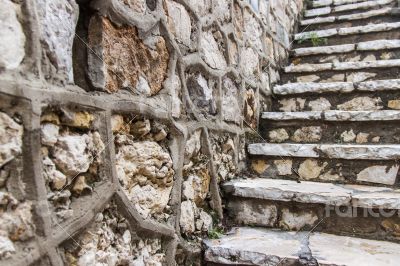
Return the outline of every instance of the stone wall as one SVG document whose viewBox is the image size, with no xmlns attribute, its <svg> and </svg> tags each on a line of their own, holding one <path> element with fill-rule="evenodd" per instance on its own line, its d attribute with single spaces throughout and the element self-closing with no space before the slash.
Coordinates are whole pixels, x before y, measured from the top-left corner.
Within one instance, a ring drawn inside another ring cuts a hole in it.
<svg viewBox="0 0 400 266">
<path fill-rule="evenodd" d="M 132 261 L 136 265 L 188 265 L 200 263 L 201 240 L 222 223 L 223 209 L 219 187 L 220 182 L 234 178 L 245 166 L 245 133 L 254 135 L 257 128 L 259 111 L 269 108 L 270 86 L 279 80 L 278 67 L 287 60 L 290 37 L 302 8 L 301 0 L 253 0 L 249 2 L 232 0 L 38 0 L 34 1 L 0 0 L 0 176 L 0 265 L 101 265 L 125 265 Z"/>
</svg>

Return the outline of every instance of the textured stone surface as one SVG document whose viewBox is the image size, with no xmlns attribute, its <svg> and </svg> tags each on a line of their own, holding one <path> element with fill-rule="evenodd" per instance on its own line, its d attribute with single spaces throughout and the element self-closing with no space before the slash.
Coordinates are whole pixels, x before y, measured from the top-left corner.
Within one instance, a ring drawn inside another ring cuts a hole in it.
<svg viewBox="0 0 400 266">
<path fill-rule="evenodd" d="M 378 50 L 400 48 L 400 40 L 375 40 L 377 41 L 372 41 L 362 42 L 357 44 L 357 50 L 363 51 L 370 50 Z"/>
<path fill-rule="evenodd" d="M 285 72 L 288 73 L 292 73 L 311 72 L 320 71 L 331 70 L 333 67 L 334 66 L 330 63 L 325 63 L 323 64 L 309 64 L 291 65 L 285 68 Z"/>
<path fill-rule="evenodd" d="M 285 263 L 293 263 L 297 261 L 302 248 L 301 239 L 306 235 L 303 233 L 295 234 L 287 232 L 288 233 L 282 233 L 260 229 L 244 228 L 233 228 L 230 234 L 218 240 L 209 240 L 205 241 L 206 248 L 205 255 L 205 259 L 210 262 L 225 264 L 229 264 L 233 263 L 232 258 L 236 264 L 249 265 L 273 265 L 277 264 L 283 259 L 285 259 Z"/>
<path fill-rule="evenodd" d="M 51 63 L 58 71 L 63 73 L 66 75 L 69 82 L 73 82 L 72 61 L 72 51 L 73 41 L 75 37 L 75 28 L 78 20 L 79 8 L 76 2 L 72 0 L 62 1 L 64 0 L 39 0 L 37 7 L 40 19 L 41 42 L 43 43 L 47 55 Z"/>
<path fill-rule="evenodd" d="M 332 184 L 328 184 L 305 181 L 298 183 L 296 181 L 265 179 L 255 179 L 251 180 L 240 180 L 231 182 L 224 185 L 225 190 L 235 196 L 268 200 L 285 201 L 292 201 L 306 203 L 316 203 L 334 205 L 344 205 L 350 203 L 351 199 L 351 190 Z"/>
<path fill-rule="evenodd" d="M 6 114 L 7 113 L 0 112 L 0 167 L 2 167 L 6 164 L 12 160 L 19 154 L 22 152 L 22 143 L 23 127 Z"/>
<path fill-rule="evenodd" d="M 337 17 L 338 20 L 345 21 L 349 21 L 353 20 L 364 19 L 377 16 L 388 15 L 392 9 L 392 7 L 387 7 L 379 9 L 373 10 L 372 10 L 360 13 L 351 14 L 347 15 L 342 15 Z"/>
<path fill-rule="evenodd" d="M 308 159 L 301 163 L 298 172 L 301 178 L 308 180 L 317 179 L 320 175 L 327 165 L 327 163 L 325 163 L 320 166 L 320 165 L 317 160 L 312 159 Z"/>
<path fill-rule="evenodd" d="M 332 12 L 330 7 L 321 7 L 323 8 L 319 8 L 306 10 L 305 15 L 305 17 L 310 17 L 326 15 Z"/>
<path fill-rule="evenodd" d="M 359 9 L 370 8 L 374 7 L 391 3 L 394 0 L 377 0 L 373 1 L 367 1 L 359 3 L 348 4 L 344 5 L 340 5 L 333 8 L 333 11 L 336 12 L 341 12 L 346 11 Z"/>
<path fill-rule="evenodd" d="M 330 46 L 316 47 L 311 47 L 294 49 L 294 54 L 297 56 L 304 56 L 308 55 L 325 54 L 344 53 L 354 51 L 356 46 L 353 44 L 345 44 L 343 45 Z"/>
<path fill-rule="evenodd" d="M 200 40 L 200 52 L 204 61 L 212 68 L 222 70 L 220 69 L 224 69 L 228 66 L 227 65 L 224 55 L 221 48 L 212 33 L 212 32 L 208 31 L 204 32 Z"/>
<path fill-rule="evenodd" d="M 382 105 L 382 101 L 380 98 L 362 97 L 357 97 L 353 99 L 337 106 L 338 111 L 339 110 L 346 111 L 370 111 L 379 110 L 383 108 Z"/>
<path fill-rule="evenodd" d="M 400 146 L 395 144 L 391 145 L 350 145 L 328 144 L 292 144 L 288 143 L 276 144 L 269 144 L 265 143 L 263 144 L 249 144 L 248 149 L 249 153 L 253 155 L 275 156 L 296 157 L 304 157 L 317 158 L 322 157 L 329 158 L 346 159 L 350 160 L 354 159 L 365 160 L 391 160 L 399 158 L 399 152 Z"/>
<path fill-rule="evenodd" d="M 313 101 L 310 101 L 308 104 L 309 108 L 310 106 L 311 111 L 326 111 L 331 109 L 331 105 L 329 101 L 326 99 L 322 97 L 321 97 Z"/>
<path fill-rule="evenodd" d="M 127 26 L 118 27 L 106 18 L 96 16 L 91 19 L 89 27 L 89 45 L 96 54 L 88 53 L 89 61 L 89 77 L 94 87 L 112 93 L 116 92 L 124 88 L 128 88 L 137 94 L 142 95 L 149 96 L 157 94 L 162 88 L 162 84 L 166 76 L 167 69 L 169 58 L 169 53 L 166 46 L 166 42 L 164 38 L 160 36 L 152 36 L 145 40 L 140 39 L 136 28 Z"/>
<path fill-rule="evenodd" d="M 400 24 L 399 22 L 396 22 L 392 23 L 372 24 L 369 25 L 345 28 L 342 28 L 338 29 L 338 34 L 341 35 L 346 35 L 364 33 L 377 32 L 393 30 L 399 28 L 400 28 Z"/>
<path fill-rule="evenodd" d="M 239 100 L 239 89 L 232 79 L 228 78 L 224 78 L 222 83 L 224 94 L 222 100 L 223 109 L 222 110 L 222 115 L 224 120 L 239 123 L 241 120 L 238 114 L 241 110 Z"/>
<path fill-rule="evenodd" d="M 22 61 L 25 55 L 25 41 L 26 39 L 21 25 L 17 17 L 20 11 L 20 7 L 9 0 L 0 0 L 0 39 L 2 40 L 0 44 L 0 68 L 10 69 L 14 69 L 18 67 Z"/>
<path fill-rule="evenodd" d="M 336 82 L 334 83 L 291 83 L 283 85 L 273 86 L 274 93 L 282 95 L 294 94 L 309 93 L 322 93 L 333 92 L 344 93 L 353 91 L 354 89 L 353 83 L 349 82 Z"/>
<path fill-rule="evenodd" d="M 174 171 L 172 168 L 172 160 L 170 156 L 157 142 L 151 141 L 134 142 L 128 141 L 119 145 L 116 157 L 116 164 L 119 180 L 125 192 L 132 203 L 138 211 L 144 218 L 153 217 L 160 219 L 164 218 L 165 214 L 164 211 L 167 206 L 172 187 Z"/>
<path fill-rule="evenodd" d="M 399 165 L 394 165 L 390 167 L 388 166 L 382 165 L 384 166 L 372 166 L 365 169 L 358 173 L 357 178 L 358 181 L 370 182 L 375 183 L 388 185 L 392 185 L 395 183 L 399 169 Z"/>
<path fill-rule="evenodd" d="M 340 236 L 331 235 L 320 233 L 315 233 L 310 236 L 309 242 L 309 246 L 313 254 L 320 264 L 346 265 L 351 266 L 363 265 L 392 266 L 397 265 L 397 255 L 400 248 L 398 244 L 387 242 L 362 239 Z M 336 254 L 342 254 L 339 256 Z"/>
<path fill-rule="evenodd" d="M 167 0 L 166 4 L 168 15 L 168 26 L 171 33 L 174 34 L 178 41 L 187 46 L 191 46 L 191 21 L 190 17 L 188 13 L 182 5 L 177 3 L 173 1 Z"/>
<path fill-rule="evenodd" d="M 255 203 L 251 201 L 239 201 L 241 202 L 235 201 L 237 202 L 230 202 L 228 208 L 230 212 L 234 215 L 236 223 L 246 225 L 262 226 L 269 227 L 274 226 L 277 220 L 278 216 L 278 212 L 276 206 L 271 204 L 272 205 L 266 204 L 261 204 Z"/>
<path fill-rule="evenodd" d="M 276 129 L 269 132 L 269 138 L 271 142 L 279 142 L 277 143 L 283 142 L 289 139 L 289 136 L 286 130 L 282 128 L 278 129 Z"/>
<path fill-rule="evenodd" d="M 389 80 L 379 80 L 363 82 L 357 84 L 356 86 L 357 90 L 364 91 L 377 91 L 392 90 L 396 90 L 400 89 L 400 79 L 393 79 Z"/>
<path fill-rule="evenodd" d="M 106 206 L 105 210 L 96 214 L 94 222 L 69 245 L 65 249 L 65 256 L 68 264 L 75 265 L 85 265 L 102 264 L 117 265 L 124 264 L 128 261 L 134 265 L 154 265 L 161 266 L 165 261 L 165 254 L 163 250 L 161 239 L 144 239 L 137 236 L 129 230 L 129 222 L 122 216 L 118 213 L 115 205 L 112 203 Z"/>
<path fill-rule="evenodd" d="M 298 129 L 294 132 L 292 137 L 291 140 L 295 142 L 317 142 L 321 139 L 322 135 L 322 131 L 321 127 L 317 126 L 310 126 L 308 127 L 303 127 Z"/>
<path fill-rule="evenodd" d="M 291 230 L 298 231 L 304 228 L 305 227 L 312 228 L 313 225 L 318 221 L 318 217 L 314 212 L 310 211 L 302 211 L 295 213 L 289 211 L 291 210 L 284 208 L 286 209 L 282 209 L 281 214 L 281 218 L 279 222 L 279 226 L 284 229 L 287 230 Z"/>
</svg>

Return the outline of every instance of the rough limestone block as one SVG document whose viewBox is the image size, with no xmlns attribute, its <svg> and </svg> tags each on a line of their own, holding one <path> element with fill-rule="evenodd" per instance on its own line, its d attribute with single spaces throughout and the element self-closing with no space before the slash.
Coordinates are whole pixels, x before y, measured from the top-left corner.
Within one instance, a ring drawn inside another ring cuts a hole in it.
<svg viewBox="0 0 400 266">
<path fill-rule="evenodd" d="M 14 69 L 18 67 L 22 61 L 25 55 L 25 41 L 26 39 L 21 25 L 17 17 L 17 16 L 20 11 L 19 6 L 15 4 L 9 0 L 0 0 L 0 64 L 0 68 L 10 69 Z"/>
<path fill-rule="evenodd" d="M 305 17 L 309 17 L 320 16 L 330 14 L 332 10 L 331 9 L 330 7 L 322 7 L 324 8 L 310 9 L 305 11 Z"/>
<path fill-rule="evenodd" d="M 290 83 L 282 85 L 277 85 L 273 88 L 274 94 L 286 95 L 291 94 L 312 93 L 321 93 L 334 92 L 343 93 L 352 92 L 354 89 L 353 83 L 349 82 L 337 82 L 333 83 Z"/>
<path fill-rule="evenodd" d="M 333 64 L 331 63 L 326 63 L 324 64 L 309 64 L 291 65 L 285 68 L 285 72 L 288 73 L 293 73 L 312 72 L 323 71 L 330 70 L 333 68 Z"/>
<path fill-rule="evenodd" d="M 343 53 L 350 52 L 355 50 L 355 44 L 345 44 L 343 45 L 327 46 L 319 47 L 315 47 L 299 48 L 294 50 L 294 54 L 297 56 L 313 55 L 320 54 L 326 54 Z"/>
<path fill-rule="evenodd" d="M 310 211 L 291 212 L 289 209 L 284 208 L 281 212 L 281 214 L 279 224 L 280 227 L 286 230 L 298 231 L 304 228 L 305 227 L 312 228 L 317 221 L 318 221 L 318 217 L 314 212 Z"/>
<path fill-rule="evenodd" d="M 79 8 L 75 0 L 37 0 L 37 8 L 39 17 L 40 29 L 40 38 L 45 50 L 45 52 L 50 62 L 57 70 L 59 72 L 67 76 L 67 81 L 73 82 L 72 55 L 72 49 L 75 36 L 75 28 L 78 20 Z"/>
<path fill-rule="evenodd" d="M 277 221 L 278 216 L 278 212 L 276 206 L 272 204 L 260 204 L 256 202 L 249 200 L 242 200 L 238 201 L 230 201 L 228 208 L 231 214 L 234 215 L 236 223 L 246 225 L 264 226 L 269 227 L 273 226 Z"/>
<path fill-rule="evenodd" d="M 208 31 L 203 33 L 200 39 L 200 52 L 203 59 L 211 68 L 221 70 L 226 69 L 227 65 L 227 63 L 225 59 L 225 57 L 220 46 L 217 42 L 212 32 Z"/>
<path fill-rule="evenodd" d="M 155 95 L 162 89 L 162 85 L 166 77 L 169 58 L 169 53 L 166 46 L 166 42 L 164 38 L 160 36 L 152 36 L 145 40 L 140 39 L 136 28 L 128 26 L 122 26 L 118 27 L 106 18 L 95 16 L 90 20 L 89 31 L 89 37 L 88 64 L 89 78 L 95 88 L 111 93 L 116 92 L 124 88 L 128 88 L 137 94 L 148 96 Z"/>
<path fill-rule="evenodd" d="M 386 15 L 390 13 L 392 9 L 391 7 L 387 7 L 381 9 L 368 11 L 366 12 L 359 13 L 347 15 L 338 16 L 337 19 L 340 21 L 356 20 L 370 18 L 370 17 Z"/>
<path fill-rule="evenodd" d="M 381 166 L 372 166 L 365 169 L 360 172 L 357 176 L 357 181 L 361 181 L 375 183 L 388 185 L 392 185 L 395 183 L 399 169 L 399 165 L 395 165 L 390 167 L 385 165 Z"/>
<path fill-rule="evenodd" d="M 173 1 L 168 0 L 166 3 L 167 14 L 168 18 L 167 21 L 168 27 L 171 33 L 176 37 L 178 41 L 185 45 L 189 47 L 191 44 L 191 20 L 189 15 L 185 8 L 180 4 Z"/>
<path fill-rule="evenodd" d="M 395 22 L 393 23 L 372 24 L 371 24 L 364 26 L 351 27 L 347 28 L 342 28 L 338 29 L 338 34 L 341 35 L 345 35 L 358 34 L 365 33 L 378 32 L 389 31 L 391 30 L 400 28 L 400 22 Z"/>
<path fill-rule="evenodd" d="M 380 50 L 393 49 L 400 48 L 400 40 L 375 40 L 377 41 L 373 41 L 361 42 L 357 44 L 357 50 L 361 51 L 376 50 Z"/>
<path fill-rule="evenodd" d="M 330 17 L 318 17 L 310 19 L 300 21 L 302 26 L 315 24 L 330 23 L 334 22 L 336 19 L 336 17 L 332 16 L 328 16 Z"/>
</svg>

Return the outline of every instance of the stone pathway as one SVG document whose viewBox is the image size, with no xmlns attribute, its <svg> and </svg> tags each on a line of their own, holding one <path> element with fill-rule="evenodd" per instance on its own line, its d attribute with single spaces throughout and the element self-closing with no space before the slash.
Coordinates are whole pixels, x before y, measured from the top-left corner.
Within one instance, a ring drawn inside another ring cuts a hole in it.
<svg viewBox="0 0 400 266">
<path fill-rule="evenodd" d="M 284 68 L 280 84 L 272 88 L 275 96 L 270 111 L 261 114 L 260 133 L 267 142 L 250 144 L 247 149 L 250 156 L 248 176 L 224 184 L 228 221 L 232 229 L 219 239 L 205 241 L 205 260 L 212 265 L 397 265 L 400 252 L 400 192 L 399 188 L 400 130 L 398 123 L 400 119 L 400 19 L 396 0 L 315 0 L 310 2 L 304 16 L 299 33 L 294 36 L 295 42 L 292 52 L 291 64 Z M 312 46 L 313 42 L 319 42 L 322 46 Z"/>
</svg>

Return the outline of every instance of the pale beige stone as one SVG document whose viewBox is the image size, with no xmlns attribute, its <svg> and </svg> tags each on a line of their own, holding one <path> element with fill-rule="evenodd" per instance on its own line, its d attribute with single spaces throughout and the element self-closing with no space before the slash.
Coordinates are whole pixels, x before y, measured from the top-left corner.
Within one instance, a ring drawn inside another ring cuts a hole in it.
<svg viewBox="0 0 400 266">
<path fill-rule="evenodd" d="M 325 98 L 321 97 L 320 98 L 309 102 L 308 105 L 311 109 L 311 111 L 324 111 L 329 110 L 331 109 L 331 105 L 329 101 Z"/>
<path fill-rule="evenodd" d="M 338 111 L 339 110 L 350 111 L 367 111 L 380 110 L 384 107 L 382 107 L 382 102 L 381 98 L 377 97 L 378 98 L 373 98 L 365 96 L 361 97 L 357 97 L 351 100 L 337 106 Z"/>
<path fill-rule="evenodd" d="M 321 167 L 317 160 L 312 159 L 308 159 L 301 163 L 298 172 L 301 178 L 307 180 L 315 179 L 318 178 L 322 171 L 324 170 L 328 163 L 324 162 Z"/>
<path fill-rule="evenodd" d="M 292 160 L 274 160 L 274 165 L 276 166 L 278 173 L 278 175 L 284 176 L 285 175 L 291 175 L 292 173 Z"/>
<path fill-rule="evenodd" d="M 317 221 L 318 221 L 318 217 L 315 212 L 310 211 L 306 211 L 292 212 L 289 209 L 285 208 L 281 210 L 281 217 L 279 222 L 279 226 L 286 230 L 289 230 L 298 231 L 306 227 L 312 228 Z"/>
<path fill-rule="evenodd" d="M 251 166 L 254 171 L 259 174 L 261 174 L 265 172 L 269 167 L 269 165 L 263 160 L 253 160 Z"/>
<path fill-rule="evenodd" d="M 310 126 L 308 127 L 303 127 L 299 129 L 296 130 L 291 139 L 292 141 L 297 142 L 317 142 L 321 140 L 322 135 L 322 131 L 321 127 L 317 126 Z"/>
<path fill-rule="evenodd" d="M 341 140 L 344 142 L 353 142 L 356 138 L 356 134 L 354 132 L 352 128 L 351 130 L 343 132 L 341 135 Z"/>
<path fill-rule="evenodd" d="M 275 142 L 280 143 L 285 141 L 289 139 L 289 135 L 285 129 L 283 128 L 278 128 L 280 129 L 275 129 L 270 131 L 269 134 L 269 138 L 271 142 Z"/>
<path fill-rule="evenodd" d="M 360 132 L 359 134 L 358 132 L 356 139 L 356 143 L 360 144 L 365 143 L 369 142 L 368 141 L 369 134 L 367 133 Z"/>
<path fill-rule="evenodd" d="M 305 103 L 306 100 L 301 98 L 291 98 L 289 99 L 284 99 L 279 101 L 279 102 L 281 105 L 280 110 L 284 112 L 290 112 L 301 111 L 304 109 Z"/>
<path fill-rule="evenodd" d="M 388 107 L 392 109 L 400 110 L 400 100 L 389 100 L 388 103 Z"/>
</svg>

